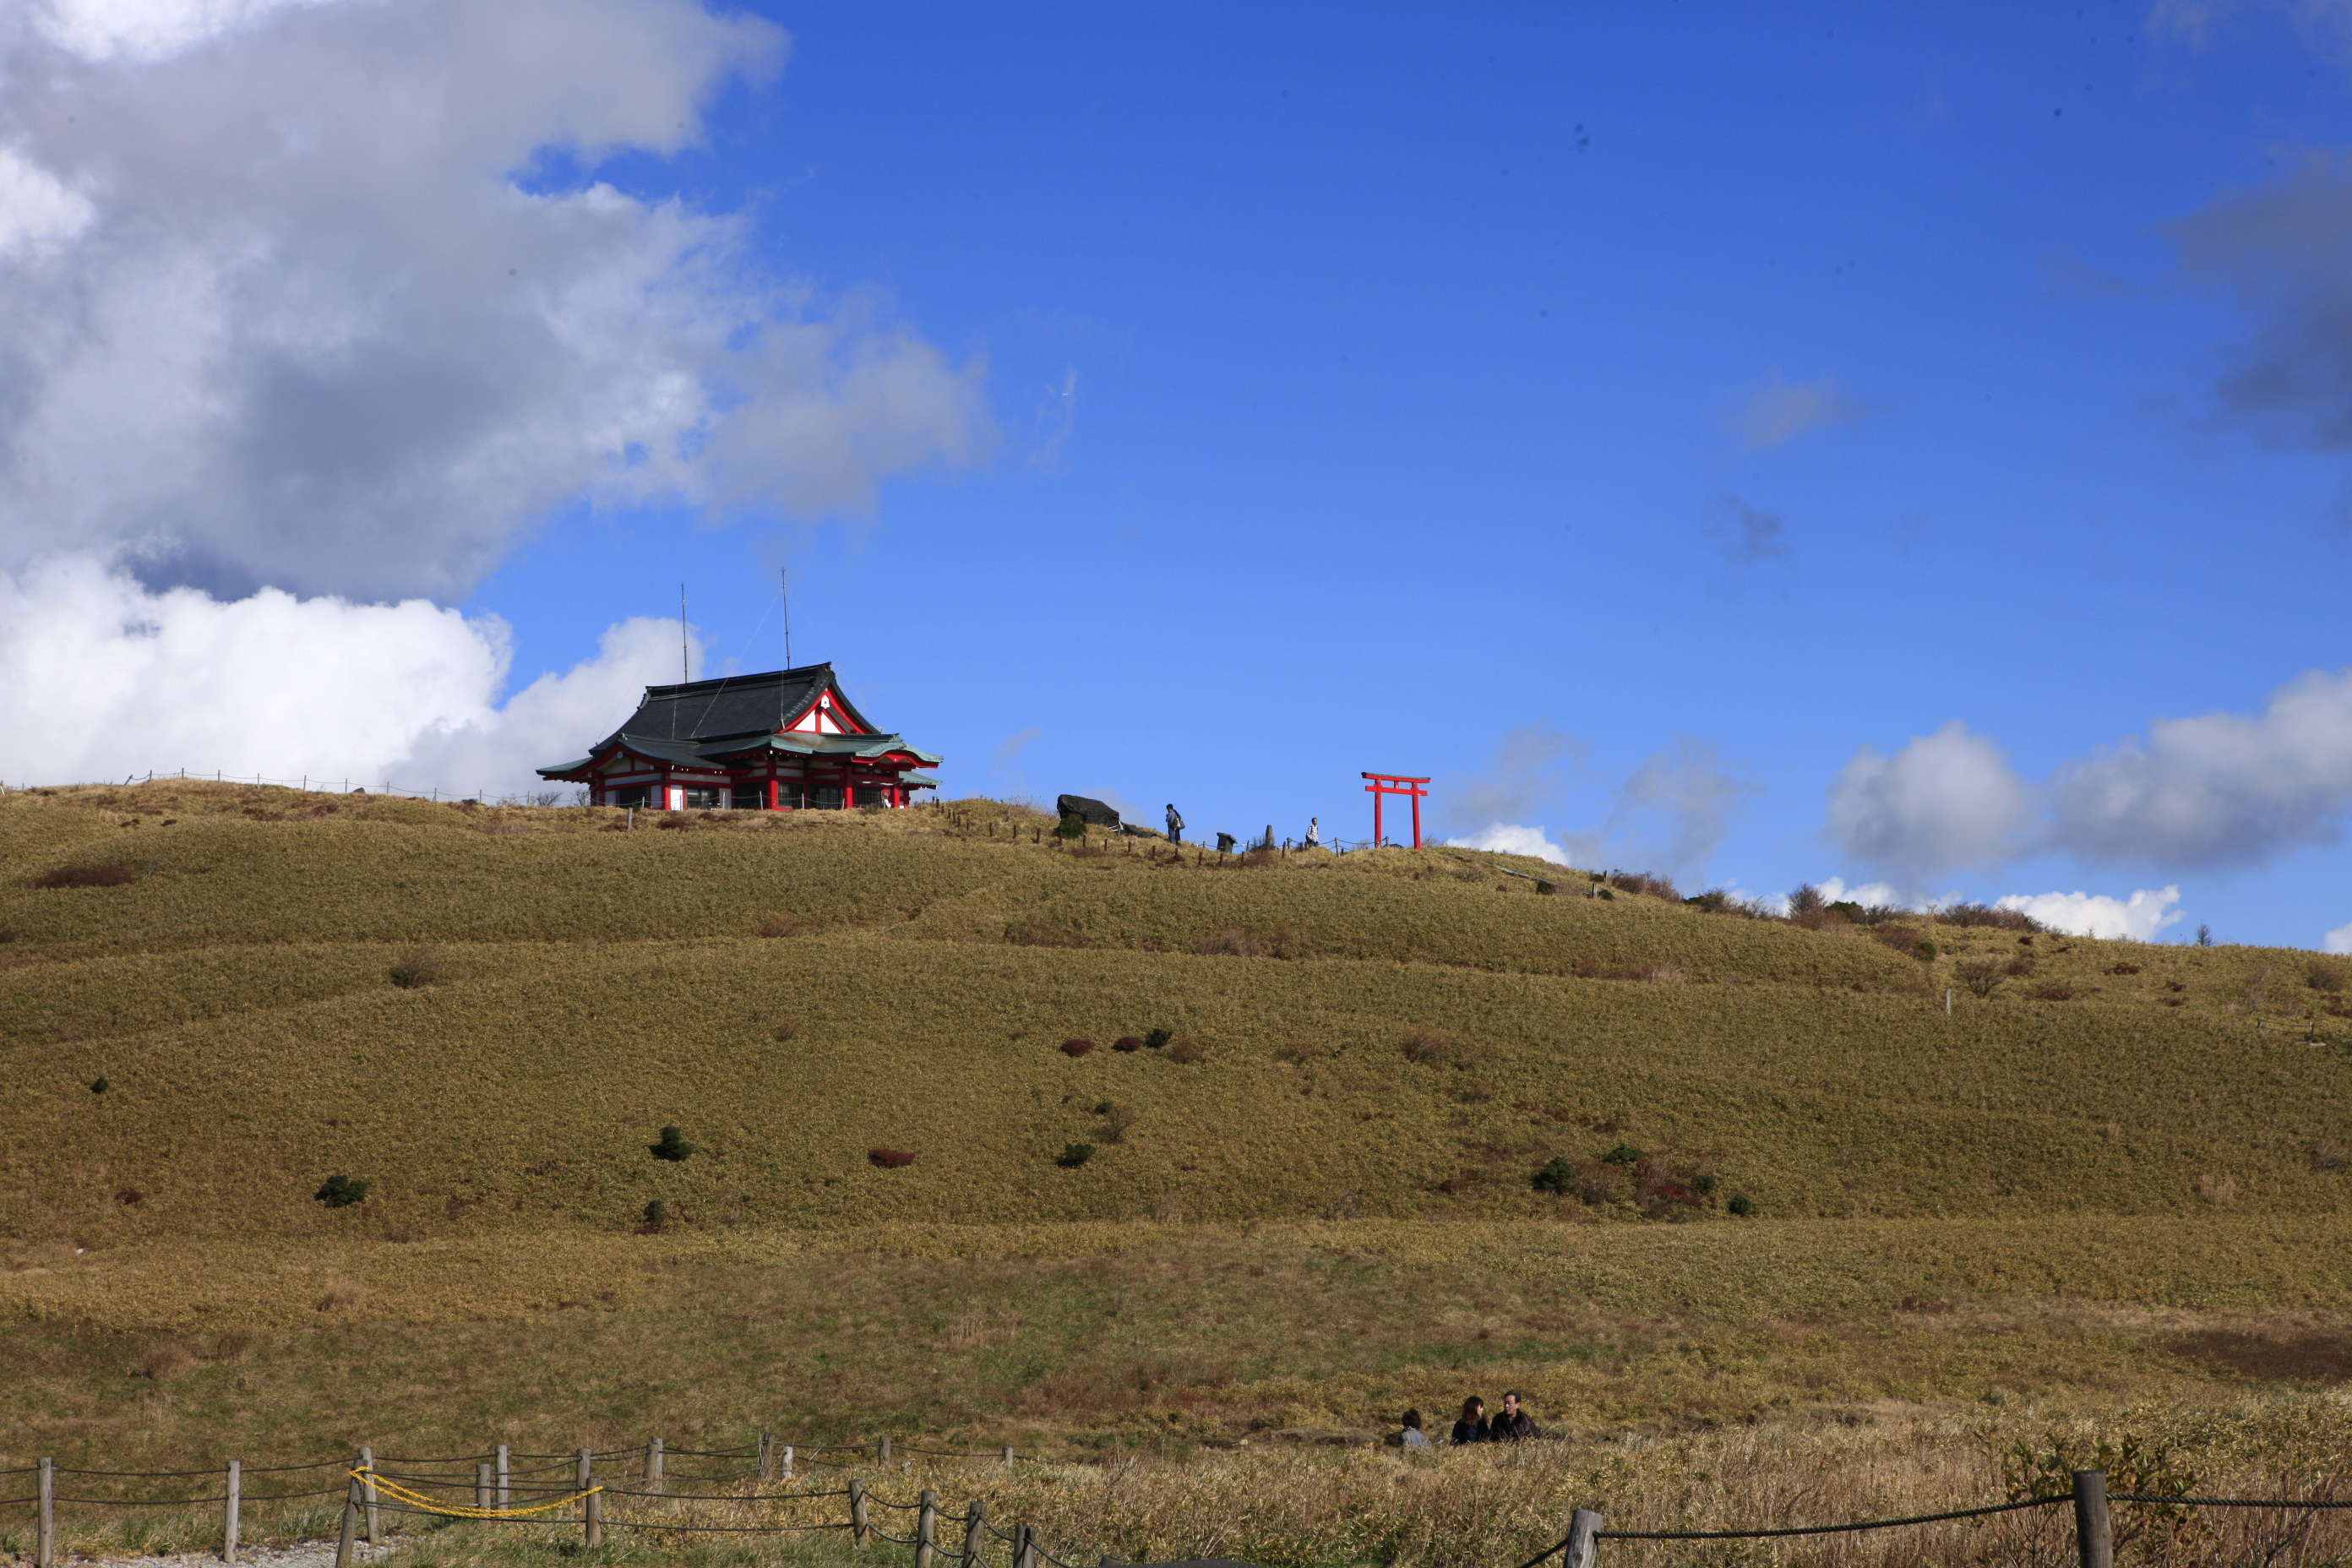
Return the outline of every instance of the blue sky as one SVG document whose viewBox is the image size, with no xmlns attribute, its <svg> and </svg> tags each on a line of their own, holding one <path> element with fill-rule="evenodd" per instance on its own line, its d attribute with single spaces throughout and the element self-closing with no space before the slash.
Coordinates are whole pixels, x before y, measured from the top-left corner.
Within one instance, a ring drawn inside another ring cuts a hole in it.
<svg viewBox="0 0 2352 1568">
<path fill-rule="evenodd" d="M 571 212 L 607 186 L 643 228 L 687 224 L 699 246 L 628 277 L 693 305 L 620 334 L 653 370 L 555 358 L 555 376 L 652 388 L 678 365 L 651 336 L 705 334 L 696 420 L 593 452 L 604 404 L 570 422 L 515 415 L 513 445 L 578 439 L 583 450 L 443 536 L 385 500 L 456 472 L 428 413 L 462 398 L 390 405 L 414 352 L 352 373 L 354 408 L 380 427 L 383 479 L 221 490 L 215 532 L 159 549 L 171 495 L 77 522 L 77 545 L 146 595 L 393 603 L 512 628 L 488 686 L 411 726 L 474 734 L 471 752 L 379 746 L 385 768 L 507 773 L 558 732 L 498 712 L 544 671 L 674 680 L 656 626 L 616 653 L 615 624 L 673 619 L 685 584 L 699 675 L 780 664 L 777 571 L 790 568 L 794 655 L 834 660 L 869 715 L 945 756 L 949 793 L 1100 794 L 1212 830 L 1367 832 L 1361 769 L 1433 774 L 1445 830 L 1765 893 L 1832 877 L 1913 899 L 2179 890 L 2158 935 L 2352 946 L 2352 658 L 2344 628 L 2352 537 L 2343 447 L 2352 438 L 2352 31 L 2317 8 L 2245 6 L 1019 7 L 688 6 L 597 0 L 598 26 L 666 26 L 593 66 L 535 53 L 513 123 L 479 131 L 499 182 Z M 176 71 L 193 100 L 279 50 L 354 48 L 335 12 L 413 11 L 419 58 L 471 35 L 463 4 L 274 6 L 196 44 L 48 40 L 92 73 Z M 730 359 L 776 321 L 822 324 L 825 418 L 762 424 L 773 383 Z M 347 177 L 440 224 L 489 164 L 379 166 L 363 127 L 341 142 Z M 634 58 L 682 110 L 581 132 L 571 88 L 617 102 Z M 77 182 L 71 143 L 30 121 L 26 146 L 100 215 L 58 243 L 95 244 L 129 180 Z M 244 463 L 316 473 L 316 436 L 286 422 Z M 317 496 L 316 548 L 248 544 Z M 577 688 L 570 756 L 610 727 Z M 67 594 L 16 548 L 26 605 Z M 281 222 L 310 236 L 344 221 L 320 197 Z M 222 765 L 297 773 L 285 748 Z"/>
</svg>

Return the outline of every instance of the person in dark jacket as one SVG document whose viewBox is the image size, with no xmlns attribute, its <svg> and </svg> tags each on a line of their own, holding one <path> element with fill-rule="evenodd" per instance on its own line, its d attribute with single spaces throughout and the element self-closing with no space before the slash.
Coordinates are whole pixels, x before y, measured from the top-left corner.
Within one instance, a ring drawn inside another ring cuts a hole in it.
<svg viewBox="0 0 2352 1568">
<path fill-rule="evenodd" d="M 1465 1399 L 1462 1407 L 1461 1415 L 1452 1429 L 1451 1442 L 1456 1446 L 1488 1441 L 1490 1434 L 1483 1400 L 1474 1396 Z"/>
<path fill-rule="evenodd" d="M 1521 1408 L 1521 1394 L 1514 1389 L 1505 1394 L 1502 1411 L 1494 1417 L 1488 1426 L 1487 1440 L 1516 1442 L 1540 1437 L 1541 1434 L 1531 1419 Z"/>
</svg>

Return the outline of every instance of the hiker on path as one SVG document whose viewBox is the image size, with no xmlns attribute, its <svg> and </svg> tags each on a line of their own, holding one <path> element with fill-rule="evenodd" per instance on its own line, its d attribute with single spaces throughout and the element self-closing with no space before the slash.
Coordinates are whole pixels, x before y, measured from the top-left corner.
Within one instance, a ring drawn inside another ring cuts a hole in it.
<svg viewBox="0 0 2352 1568">
<path fill-rule="evenodd" d="M 1172 804 L 1168 804 L 1165 808 L 1168 837 L 1172 845 L 1181 845 L 1184 823 L 1182 818 Z"/>
<path fill-rule="evenodd" d="M 1405 1411 L 1402 1419 L 1402 1429 L 1400 1438 L 1400 1446 L 1406 1450 L 1421 1449 L 1425 1451 L 1432 1447 L 1429 1440 L 1422 1429 L 1422 1414 L 1417 1408 Z"/>
<path fill-rule="evenodd" d="M 1490 1433 L 1486 1415 L 1486 1407 L 1482 1399 L 1474 1396 L 1465 1399 L 1460 1417 L 1452 1428 L 1451 1442 L 1456 1446 L 1488 1441 Z"/>
<path fill-rule="evenodd" d="M 1513 1389 L 1505 1394 L 1502 1411 L 1495 1416 L 1489 1425 L 1487 1440 L 1516 1442 L 1541 1437 L 1541 1434 L 1532 1420 L 1521 1408 L 1521 1394 Z"/>
<path fill-rule="evenodd" d="M 1310 817 L 1310 821 L 1304 841 L 1303 847 L 1312 848 L 1320 847 L 1319 830 L 1319 817 Z"/>
</svg>

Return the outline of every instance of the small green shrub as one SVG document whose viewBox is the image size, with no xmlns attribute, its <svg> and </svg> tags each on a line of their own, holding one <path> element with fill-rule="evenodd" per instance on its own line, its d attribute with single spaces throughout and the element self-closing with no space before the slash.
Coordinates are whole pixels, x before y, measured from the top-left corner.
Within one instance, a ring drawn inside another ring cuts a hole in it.
<svg viewBox="0 0 2352 1568">
<path fill-rule="evenodd" d="M 1066 1144 L 1063 1152 L 1055 1161 L 1056 1164 L 1064 1168 L 1076 1168 L 1086 1163 L 1097 1152 L 1096 1144 L 1074 1142 Z"/>
<path fill-rule="evenodd" d="M 1629 1167 L 1636 1165 L 1641 1162 L 1641 1152 L 1631 1146 L 1621 1142 L 1601 1156 L 1602 1161 L 1608 1163 Z"/>
<path fill-rule="evenodd" d="M 644 1228 L 647 1233 L 657 1233 L 664 1229 L 668 1220 L 668 1213 L 666 1203 L 658 1198 L 646 1203 L 643 1212 Z"/>
<path fill-rule="evenodd" d="M 695 1152 L 696 1146 L 685 1141 L 680 1128 L 673 1125 L 663 1127 L 658 1142 L 650 1146 L 649 1151 L 655 1158 L 670 1162 L 683 1162 Z"/>
<path fill-rule="evenodd" d="M 1166 1028 L 1153 1028 L 1147 1033 L 1141 1043 L 1148 1048 L 1158 1049 L 1167 1047 L 1174 1038 L 1173 1031 Z"/>
<path fill-rule="evenodd" d="M 1537 1190 L 1566 1195 L 1575 1190 L 1577 1172 L 1573 1163 L 1564 1156 L 1554 1155 L 1532 1177 L 1532 1185 Z"/>
<path fill-rule="evenodd" d="M 91 1082 L 89 1086 L 90 1091 L 97 1094 L 103 1094 L 109 1091 L 110 1085 L 109 1080 L 101 1076 Z"/>
<path fill-rule="evenodd" d="M 1083 817 L 1074 813 L 1061 816 L 1055 830 L 1057 837 L 1066 840 L 1084 839 L 1087 833 L 1087 825 Z"/>
<path fill-rule="evenodd" d="M 331 1208 L 337 1208 L 361 1203 L 366 1199 L 369 1184 L 365 1179 L 354 1180 L 339 1173 L 329 1176 L 314 1194 L 314 1199 Z"/>
<path fill-rule="evenodd" d="M 389 977 L 395 985 L 404 989 L 415 988 L 432 983 L 439 976 L 438 960 L 429 948 L 417 948 L 404 953 L 396 960 L 388 972 Z"/>
<path fill-rule="evenodd" d="M 1753 1201 L 1744 1194 L 1736 1194 L 1731 1197 L 1727 1205 L 1727 1211 L 1735 1216 L 1747 1217 L 1752 1215 L 1754 1211 Z"/>
<path fill-rule="evenodd" d="M 1938 955 L 1938 949 L 1933 942 L 1923 939 L 1914 945 L 1913 952 L 1922 961 L 1927 963 L 1933 963 Z"/>
</svg>

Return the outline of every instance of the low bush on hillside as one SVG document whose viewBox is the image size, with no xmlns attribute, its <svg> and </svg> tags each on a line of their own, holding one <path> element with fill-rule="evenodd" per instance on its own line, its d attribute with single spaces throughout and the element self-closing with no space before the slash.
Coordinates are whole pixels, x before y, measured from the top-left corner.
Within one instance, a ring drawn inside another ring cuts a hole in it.
<svg viewBox="0 0 2352 1568">
<path fill-rule="evenodd" d="M 1095 1048 L 1093 1040 L 1085 1038 L 1070 1038 L 1062 1042 L 1060 1048 L 1063 1053 L 1073 1058 L 1080 1057 L 1089 1053 Z"/>
<path fill-rule="evenodd" d="M 2315 1142 L 2312 1151 L 2312 1166 L 2317 1172 L 2332 1172 L 2344 1168 L 2347 1159 L 2346 1152 L 2341 1145 L 2331 1140 L 2323 1138 Z"/>
<path fill-rule="evenodd" d="M 1564 1155 L 1553 1155 L 1532 1177 L 1532 1185 L 1536 1190 L 1565 1195 L 1574 1191 L 1576 1184 L 1576 1166 Z"/>
<path fill-rule="evenodd" d="M 2352 982 L 2352 966 L 2340 960 L 2329 959 L 2316 959 L 2309 963 L 2306 978 L 2310 987 L 2330 994 L 2342 993 Z"/>
<path fill-rule="evenodd" d="M 437 957 L 430 948 L 418 948 L 403 952 L 389 968 L 388 976 L 395 986 L 404 989 L 411 989 L 430 984 L 438 978 L 440 971 Z"/>
<path fill-rule="evenodd" d="M 658 1234 L 666 1227 L 669 1217 L 667 1203 L 656 1198 L 645 1205 L 640 1234 Z"/>
<path fill-rule="evenodd" d="M 1073 1142 L 1066 1144 L 1064 1151 L 1055 1160 L 1055 1163 L 1064 1168 L 1076 1168 L 1084 1164 L 1097 1152 L 1095 1144 Z"/>
<path fill-rule="evenodd" d="M 796 1016 L 784 1018 L 777 1024 L 772 1032 L 772 1038 L 780 1043 L 791 1043 L 798 1037 L 802 1030 L 802 1021 Z"/>
<path fill-rule="evenodd" d="M 680 1127 L 671 1125 L 661 1128 L 659 1140 L 648 1148 L 654 1158 L 673 1163 L 684 1162 L 696 1152 L 696 1146 L 684 1139 Z"/>
<path fill-rule="evenodd" d="M 663 812 L 661 819 L 656 825 L 659 829 L 672 831 L 685 831 L 692 829 L 696 825 L 695 818 L 681 812 Z"/>
<path fill-rule="evenodd" d="M 1145 1047 L 1154 1049 L 1165 1048 L 1174 1038 L 1173 1031 L 1166 1028 L 1154 1028 L 1147 1032 L 1142 1042 Z"/>
<path fill-rule="evenodd" d="M 1455 1042 L 1454 1037 L 1445 1031 L 1426 1026 L 1413 1026 L 1405 1031 L 1402 1047 L 1402 1053 L 1409 1061 L 1424 1065 L 1442 1062 L 1449 1058 Z"/>
<path fill-rule="evenodd" d="M 330 1175 L 314 1194 L 314 1200 L 331 1209 L 360 1204 L 365 1201 L 370 1184 L 365 1179 L 355 1180 L 341 1173 Z"/>
<path fill-rule="evenodd" d="M 918 1157 L 914 1152 L 889 1148 L 878 1147 L 868 1151 L 867 1158 L 872 1164 L 884 1169 L 898 1169 L 912 1164 Z"/>
<path fill-rule="evenodd" d="M 758 934 L 763 938 L 776 939 L 792 937 L 801 933 L 802 924 L 797 919 L 790 915 L 779 915 L 769 918 L 761 927 Z"/>
<path fill-rule="evenodd" d="M 1603 879 L 1607 885 L 1621 891 L 1654 897 L 1678 903 L 1683 898 L 1670 878 L 1647 871 L 1639 872 L 1612 870 Z"/>
<path fill-rule="evenodd" d="M 1108 1142 L 1115 1143 L 1123 1142 L 1126 1132 L 1133 1128 L 1139 1120 L 1139 1113 L 1134 1107 L 1106 1102 L 1106 1107 L 1097 1109 L 1103 1119 L 1104 1133 Z"/>
<path fill-rule="evenodd" d="M 1165 1060 L 1181 1065 L 1194 1064 L 1203 1059 L 1205 1052 L 1198 1041 L 1189 1035 L 1176 1038 L 1165 1050 Z"/>
<path fill-rule="evenodd" d="M 38 889 L 97 888 L 126 885 L 135 880 L 135 875 L 129 868 L 118 863 L 110 862 L 58 867 L 30 879 L 29 886 Z"/>
<path fill-rule="evenodd" d="M 1979 902 L 1961 902 L 1935 909 L 1931 912 L 1939 923 L 1968 928 L 1988 928 L 2041 933 L 2050 929 L 2021 911 L 1994 908 Z"/>
<path fill-rule="evenodd" d="M 1140 1050 L 1145 1045 L 1144 1038 L 1136 1036 L 1129 1035 L 1118 1037 L 1113 1043 L 1113 1049 L 1118 1052 L 1131 1053 Z"/>
</svg>

